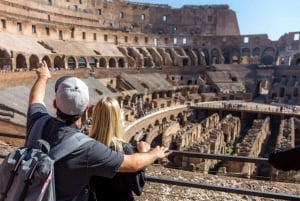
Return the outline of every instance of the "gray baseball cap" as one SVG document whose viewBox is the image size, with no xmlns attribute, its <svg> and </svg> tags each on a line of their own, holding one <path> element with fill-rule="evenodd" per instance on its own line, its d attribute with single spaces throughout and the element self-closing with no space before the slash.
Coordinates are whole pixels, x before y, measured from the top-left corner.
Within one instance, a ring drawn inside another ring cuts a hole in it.
<svg viewBox="0 0 300 201">
<path fill-rule="evenodd" d="M 88 86 L 81 80 L 75 77 L 69 76 L 63 76 L 56 81 L 55 86 L 55 91 L 56 105 L 59 110 L 65 114 L 73 116 L 74 115 L 81 115 L 86 109 L 89 104 L 89 93 Z"/>
</svg>

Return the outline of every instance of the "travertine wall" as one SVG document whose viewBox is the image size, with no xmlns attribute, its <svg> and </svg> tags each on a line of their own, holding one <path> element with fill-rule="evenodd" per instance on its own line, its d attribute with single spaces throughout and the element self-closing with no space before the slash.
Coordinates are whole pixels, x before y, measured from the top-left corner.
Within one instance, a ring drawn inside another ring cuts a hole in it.
<svg viewBox="0 0 300 201">
<path fill-rule="evenodd" d="M 184 127 L 175 134 L 177 135 L 173 135 L 172 144 L 176 145 L 174 149 L 183 151 L 187 151 L 204 153 L 225 154 L 228 147 L 232 145 L 235 140 L 235 138 L 239 136 L 240 124 L 239 118 L 228 115 L 223 119 L 221 121 L 218 114 L 214 114 L 204 119 L 200 124 L 189 124 Z M 176 156 L 172 160 L 175 166 L 195 170 L 199 170 L 204 172 L 208 172 L 212 168 L 219 162 L 215 160 L 209 160 L 201 158 L 186 157 Z M 224 126 L 225 122 L 227 122 L 227 126 Z M 230 131 L 230 138 L 228 135 Z"/>
<path fill-rule="evenodd" d="M 294 118 L 289 118 L 291 119 L 285 119 L 281 120 L 281 121 L 277 138 L 276 143 L 276 148 L 279 149 L 287 149 L 295 147 L 295 123 Z"/>
<path fill-rule="evenodd" d="M 42 1 L 38 0 L 34 1 L 23 0 L 19 1 L 6 0 L 0 2 L 1 20 L 0 32 L 2 40 L 0 44 L 0 69 L 5 70 L 19 71 L 30 70 L 36 67 L 38 61 L 45 59 L 50 66 L 62 68 L 92 68 L 96 67 L 113 68 L 134 68 L 170 66 L 200 66 L 220 64 L 235 64 L 292 65 L 298 65 L 300 56 L 298 48 L 299 42 L 296 38 L 297 32 L 286 34 L 278 43 L 271 41 L 263 34 L 240 36 L 236 17 L 234 12 L 226 5 L 185 6 L 179 9 L 174 9 L 166 5 L 146 4 L 117 1 Z M 17 41 L 19 38 L 22 45 L 11 47 L 10 43 L 3 43 L 7 41 Z"/>
<path fill-rule="evenodd" d="M 236 145 L 235 154 L 239 156 L 245 156 L 258 157 L 260 154 L 263 148 L 263 146 L 270 133 L 270 117 L 268 117 L 264 119 L 258 119 L 254 120 L 251 129 L 249 129 L 247 133 L 241 142 Z M 234 173 L 238 173 L 241 175 L 249 177 L 253 175 L 255 173 L 256 169 L 256 164 L 254 163 L 229 162 L 227 162 L 227 163 L 226 168 L 228 173 L 229 172 Z"/>
</svg>

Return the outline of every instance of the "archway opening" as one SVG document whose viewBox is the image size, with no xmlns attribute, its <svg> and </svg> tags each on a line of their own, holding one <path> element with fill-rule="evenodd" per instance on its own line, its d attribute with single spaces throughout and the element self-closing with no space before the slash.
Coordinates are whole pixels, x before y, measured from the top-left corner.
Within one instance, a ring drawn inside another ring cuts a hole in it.
<svg viewBox="0 0 300 201">
<path fill-rule="evenodd" d="M 12 63 L 11 58 L 9 54 L 6 50 L 0 50 L 0 71 L 10 72 L 12 69 Z"/>
<path fill-rule="evenodd" d="M 84 57 L 80 57 L 78 61 L 79 67 L 80 68 L 86 68 L 87 66 L 87 62 L 85 58 Z"/>
<path fill-rule="evenodd" d="M 71 69 L 75 69 L 76 67 L 76 62 L 74 58 L 73 57 L 69 57 L 68 60 L 68 68 Z"/>
<path fill-rule="evenodd" d="M 16 70 L 19 71 L 26 71 L 27 67 L 25 56 L 21 54 L 19 54 L 16 59 Z"/>
</svg>

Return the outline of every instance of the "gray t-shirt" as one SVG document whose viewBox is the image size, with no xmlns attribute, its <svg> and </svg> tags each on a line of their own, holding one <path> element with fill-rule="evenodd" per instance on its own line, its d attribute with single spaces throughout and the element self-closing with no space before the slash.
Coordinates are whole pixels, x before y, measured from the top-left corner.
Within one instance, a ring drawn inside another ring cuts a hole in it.
<svg viewBox="0 0 300 201">
<path fill-rule="evenodd" d="M 86 187 L 91 176 L 102 176 L 110 178 L 114 177 L 124 159 L 124 154 L 112 150 L 97 141 L 93 140 L 94 141 L 89 141 L 81 146 L 72 153 L 55 163 L 55 183 L 57 200 L 62 201 L 67 201 L 72 200 L 77 197 L 77 200 L 83 201 L 87 199 Z M 77 129 L 66 125 L 55 118 L 51 118 L 46 124 L 44 129 L 43 138 L 44 139 L 49 142 L 50 146 L 52 147 L 79 131 Z M 32 105 L 28 108 L 27 117 L 27 135 L 34 124 L 42 115 L 48 115 L 46 108 L 43 104 L 37 103 Z"/>
</svg>

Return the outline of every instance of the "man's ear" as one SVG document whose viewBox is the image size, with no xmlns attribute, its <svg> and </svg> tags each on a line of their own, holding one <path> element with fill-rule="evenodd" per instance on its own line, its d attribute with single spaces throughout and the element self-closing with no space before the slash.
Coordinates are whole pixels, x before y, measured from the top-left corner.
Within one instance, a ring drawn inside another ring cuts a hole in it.
<svg viewBox="0 0 300 201">
<path fill-rule="evenodd" d="M 53 101 L 53 106 L 56 110 L 57 109 L 56 100 L 55 98 Z"/>
</svg>

